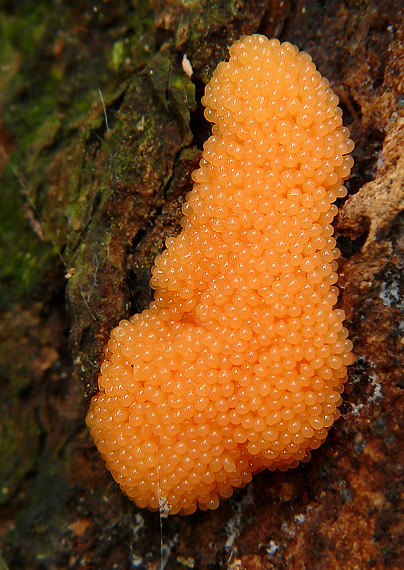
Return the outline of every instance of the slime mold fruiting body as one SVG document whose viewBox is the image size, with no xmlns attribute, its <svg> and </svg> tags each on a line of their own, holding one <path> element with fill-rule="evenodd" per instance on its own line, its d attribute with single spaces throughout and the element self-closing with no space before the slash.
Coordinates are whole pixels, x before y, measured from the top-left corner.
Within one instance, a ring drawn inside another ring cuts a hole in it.
<svg viewBox="0 0 404 570">
<path fill-rule="evenodd" d="M 317 71 L 309 56 L 292 45 L 254 35 L 233 44 L 229 62 L 219 64 L 204 93 L 205 117 L 214 124 L 211 138 L 205 143 L 200 168 L 193 173 L 194 186 L 183 208 L 182 231 L 178 237 L 166 239 L 166 250 L 156 258 L 151 280 L 156 295 L 148 310 L 122 321 L 112 332 L 99 378 L 99 392 L 93 397 L 87 419 L 91 434 L 111 473 L 124 492 L 141 507 L 158 509 L 163 503 L 171 513 L 217 508 L 220 498 L 230 497 L 232 490 L 249 482 L 253 473 L 265 469 L 288 469 L 309 458 L 311 450 L 321 445 L 339 412 L 340 395 L 347 377 L 346 366 L 353 362 L 352 345 L 343 326 L 344 312 L 335 308 L 338 293 L 336 268 L 338 253 L 331 223 L 337 211 L 334 200 L 347 194 L 342 181 L 348 177 L 353 160 L 346 155 L 354 148 L 347 129 L 343 127 L 337 97 Z"/>
</svg>

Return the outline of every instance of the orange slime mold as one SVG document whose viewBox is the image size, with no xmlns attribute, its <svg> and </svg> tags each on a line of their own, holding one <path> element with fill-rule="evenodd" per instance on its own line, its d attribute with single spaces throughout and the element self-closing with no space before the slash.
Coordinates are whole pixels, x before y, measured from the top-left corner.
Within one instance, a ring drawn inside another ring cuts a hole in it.
<svg viewBox="0 0 404 570">
<path fill-rule="evenodd" d="M 192 513 L 197 508 L 212 509 L 251 479 L 252 474 L 265 468 L 286 470 L 309 458 L 311 450 L 321 445 L 336 417 L 347 375 L 346 366 L 353 362 L 352 345 L 343 326 L 344 312 L 334 308 L 338 295 L 336 270 L 338 253 L 331 223 L 337 211 L 334 200 L 347 194 L 342 181 L 348 177 L 353 161 L 348 155 L 354 146 L 341 122 L 342 113 L 327 80 L 318 73 L 309 55 L 290 44 L 253 34 L 232 45 L 229 62 L 219 64 L 203 96 L 206 118 L 213 123 L 212 135 L 205 144 L 200 166 L 193 174 L 194 185 L 183 208 L 182 231 L 178 237 L 166 239 L 167 249 L 155 259 L 151 281 L 156 296 L 148 309 L 124 321 L 112 331 L 99 378 L 99 391 L 92 399 L 86 422 L 106 465 L 121 488 L 138 506 L 173 513 Z"/>
</svg>

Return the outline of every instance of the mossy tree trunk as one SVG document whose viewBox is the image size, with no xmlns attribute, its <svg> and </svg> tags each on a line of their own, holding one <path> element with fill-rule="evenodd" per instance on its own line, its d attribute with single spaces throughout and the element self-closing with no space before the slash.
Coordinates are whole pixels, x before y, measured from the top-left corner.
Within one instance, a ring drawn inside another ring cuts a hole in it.
<svg viewBox="0 0 404 570">
<path fill-rule="evenodd" d="M 182 568 L 401 568 L 403 557 L 402 507 L 403 421 L 403 267 L 403 24 L 399 3 L 370 1 L 284 2 L 277 0 L 188 0 L 113 2 L 7 2 L 0 2 L 0 358 L 0 539 L 4 558 L 0 567 L 13 569 L 118 568 Z M 146 307 L 151 297 L 148 283 L 153 257 L 162 250 L 165 237 L 178 233 L 181 205 L 191 187 L 190 174 L 199 161 L 201 144 L 210 133 L 199 104 L 203 88 L 218 62 L 226 58 L 228 46 L 241 35 L 258 32 L 290 41 L 307 50 L 340 98 L 346 122 L 356 143 L 354 172 L 348 184 L 349 192 L 336 223 L 342 252 L 340 305 L 345 309 L 358 358 L 345 394 L 341 418 L 310 463 L 286 473 L 262 473 L 214 512 L 198 513 L 188 518 L 170 517 L 164 525 L 161 551 L 159 516 L 136 509 L 113 483 L 89 438 L 84 422 L 89 397 L 95 389 L 99 363 L 108 332 L 121 318 Z M 182 65 L 184 55 L 191 62 L 193 73 L 189 78 Z"/>
</svg>

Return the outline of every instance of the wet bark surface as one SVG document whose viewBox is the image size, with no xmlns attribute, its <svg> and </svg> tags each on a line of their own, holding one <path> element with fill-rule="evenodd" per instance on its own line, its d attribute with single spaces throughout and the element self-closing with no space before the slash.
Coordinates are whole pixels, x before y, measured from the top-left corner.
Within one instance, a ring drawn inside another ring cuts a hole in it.
<svg viewBox="0 0 404 570">
<path fill-rule="evenodd" d="M 310 2 L 177 0 L 145 2 L 4 2 L 0 3 L 0 400 L 0 540 L 3 556 L 0 567 L 12 569 L 118 568 L 123 569 L 277 569 L 402 568 L 404 559 L 403 474 L 404 240 L 403 235 L 404 37 L 400 4 L 391 0 Z M 216 64 L 227 57 L 228 46 L 242 35 L 257 32 L 289 41 L 309 52 L 340 98 L 344 119 L 356 144 L 354 169 L 335 225 L 342 256 L 340 263 L 340 306 L 344 308 L 357 359 L 350 372 L 339 419 L 310 462 L 286 473 L 261 473 L 214 511 L 164 519 L 161 530 L 159 515 L 135 508 L 112 480 L 89 437 L 84 421 L 90 395 L 95 391 L 99 364 L 110 329 L 122 318 L 147 307 L 152 295 L 148 283 L 154 256 L 162 250 L 165 237 L 178 234 L 182 200 L 191 188 L 190 172 L 197 166 L 203 141 L 210 135 L 199 100 Z M 192 78 L 183 71 L 183 55 L 192 63 Z"/>
</svg>

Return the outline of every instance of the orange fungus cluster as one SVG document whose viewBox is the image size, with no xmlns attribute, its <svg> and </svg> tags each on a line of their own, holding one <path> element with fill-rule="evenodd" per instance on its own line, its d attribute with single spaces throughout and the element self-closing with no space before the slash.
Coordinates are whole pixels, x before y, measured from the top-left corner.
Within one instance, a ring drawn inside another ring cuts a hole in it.
<svg viewBox="0 0 404 570">
<path fill-rule="evenodd" d="M 342 124 L 338 99 L 316 69 L 309 55 L 286 43 L 255 34 L 233 44 L 229 61 L 218 66 L 204 94 L 205 117 L 213 123 L 212 135 L 206 142 L 199 168 L 193 174 L 194 185 L 183 208 L 181 235 L 167 239 L 165 251 L 156 258 L 151 280 L 156 295 L 148 310 L 124 320 L 112 332 L 99 378 L 99 392 L 93 397 L 87 419 L 92 436 L 113 477 L 137 506 L 173 513 L 216 508 L 220 500 L 250 481 L 253 473 L 263 469 L 288 469 L 309 458 L 311 450 L 321 445 L 338 414 L 347 366 L 354 360 L 342 310 L 335 309 L 338 251 L 331 224 L 337 210 L 333 202 L 347 193 L 342 182 L 348 177 L 353 161 L 348 155 L 354 146 Z"/>
</svg>

